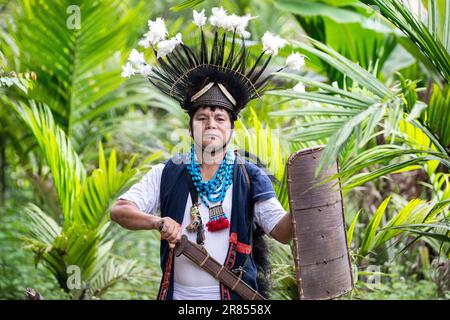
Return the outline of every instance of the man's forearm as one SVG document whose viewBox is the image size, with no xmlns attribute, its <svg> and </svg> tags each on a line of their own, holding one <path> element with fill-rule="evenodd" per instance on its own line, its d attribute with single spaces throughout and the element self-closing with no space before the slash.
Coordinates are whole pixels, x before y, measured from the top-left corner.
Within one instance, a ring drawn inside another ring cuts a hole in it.
<svg viewBox="0 0 450 320">
<path fill-rule="evenodd" d="M 119 224 L 123 227 L 132 230 L 150 230 L 157 229 L 159 225 L 160 218 L 156 216 L 142 212 L 135 206 L 131 204 L 120 204 L 113 207 L 111 211 L 111 219 Z"/>
</svg>

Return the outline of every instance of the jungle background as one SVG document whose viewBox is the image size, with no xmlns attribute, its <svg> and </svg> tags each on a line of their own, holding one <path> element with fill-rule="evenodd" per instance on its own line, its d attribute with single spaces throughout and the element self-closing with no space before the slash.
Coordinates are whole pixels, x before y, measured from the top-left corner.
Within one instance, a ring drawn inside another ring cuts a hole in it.
<svg viewBox="0 0 450 320">
<path fill-rule="evenodd" d="M 155 164 L 169 158 L 182 137 L 178 130 L 187 127 L 188 119 L 175 102 L 159 93 L 144 77 L 121 78 L 121 67 L 147 28 L 147 20 L 163 17 L 171 35 L 182 31 L 185 44 L 198 37 L 196 26 L 192 22 L 192 9 L 205 9 L 208 17 L 213 6 L 222 6 L 231 14 L 258 16 L 248 24 L 253 39 L 259 39 L 268 29 L 290 42 L 271 63 L 281 66 L 288 55 L 296 51 L 307 57 L 300 73 L 281 72 L 274 79 L 274 86 L 262 99 L 251 102 L 236 125 L 244 134 L 233 141 L 235 147 L 245 147 L 260 158 L 280 182 L 274 185 L 279 199 L 288 211 L 285 166 L 289 155 L 298 150 L 315 145 L 327 145 L 321 161 L 322 168 L 339 159 L 347 230 L 355 283 L 355 289 L 339 299 L 450 299 L 450 225 L 449 221 L 450 187 L 450 0 L 401 1 L 308 0 L 168 1 L 108 0 L 0 0 L 0 299 L 24 299 L 25 287 L 35 288 L 45 299 L 155 299 L 160 279 L 159 256 L 159 236 L 158 232 L 128 231 L 109 221 L 109 210 L 115 199 Z M 269 239 L 271 265 L 272 299 L 298 299 L 291 246 L 279 244 Z M 81 287 L 70 287 L 71 265 L 81 269 Z M 261 43 L 248 41 L 251 55 L 256 57 L 261 51 Z M 69 21 L 79 9 L 80 21 Z"/>
</svg>

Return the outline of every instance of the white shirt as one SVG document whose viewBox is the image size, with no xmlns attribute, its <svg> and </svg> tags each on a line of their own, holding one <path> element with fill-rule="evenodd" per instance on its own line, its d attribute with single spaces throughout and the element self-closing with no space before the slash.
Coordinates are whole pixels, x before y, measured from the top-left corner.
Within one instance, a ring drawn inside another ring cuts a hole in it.
<svg viewBox="0 0 450 320">
<path fill-rule="evenodd" d="M 220 289 L 219 282 L 213 277 L 182 255 L 174 259 L 174 288 L 173 299 L 176 300 L 220 300 Z M 162 163 L 153 167 L 139 182 L 135 184 L 125 193 L 118 198 L 131 201 L 135 203 L 141 211 L 151 214 L 158 214 L 160 204 L 159 199 L 161 176 L 165 165 Z M 256 202 L 254 208 L 254 217 L 255 221 L 264 231 L 268 236 L 269 234 L 286 212 L 277 199 L 274 197 L 268 200 Z M 212 257 L 223 264 L 225 261 L 229 244 L 229 229 L 219 230 L 221 231 L 209 232 L 205 227 L 205 239 L 204 246 Z M 188 239 L 194 242 L 196 241 L 196 233 L 187 232 L 186 227 L 190 222 L 190 209 L 192 205 L 192 201 L 189 193 L 186 204 L 184 216 L 182 224 L 182 234 L 187 235 Z M 227 217 L 231 221 L 232 194 L 233 183 L 227 190 L 222 206 Z M 207 207 L 201 202 L 199 209 L 202 220 L 205 226 L 209 219 L 209 212 Z"/>
</svg>

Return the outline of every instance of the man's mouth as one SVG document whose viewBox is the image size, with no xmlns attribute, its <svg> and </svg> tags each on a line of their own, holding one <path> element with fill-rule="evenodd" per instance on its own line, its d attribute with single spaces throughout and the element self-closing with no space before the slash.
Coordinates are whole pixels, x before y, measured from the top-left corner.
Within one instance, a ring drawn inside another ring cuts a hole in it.
<svg viewBox="0 0 450 320">
<path fill-rule="evenodd" d="M 212 137 L 216 138 L 220 138 L 220 136 L 215 134 L 205 134 L 204 137 L 208 138 Z"/>
</svg>

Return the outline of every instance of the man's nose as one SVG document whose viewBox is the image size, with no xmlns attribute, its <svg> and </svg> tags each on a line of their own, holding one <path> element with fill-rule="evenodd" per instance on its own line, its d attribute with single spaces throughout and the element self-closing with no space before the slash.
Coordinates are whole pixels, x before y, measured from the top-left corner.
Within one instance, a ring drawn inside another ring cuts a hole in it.
<svg viewBox="0 0 450 320">
<path fill-rule="evenodd" d="M 209 118 L 207 121 L 206 125 L 206 129 L 211 129 L 216 128 L 217 123 L 216 122 L 214 119 L 215 118 Z"/>
</svg>

